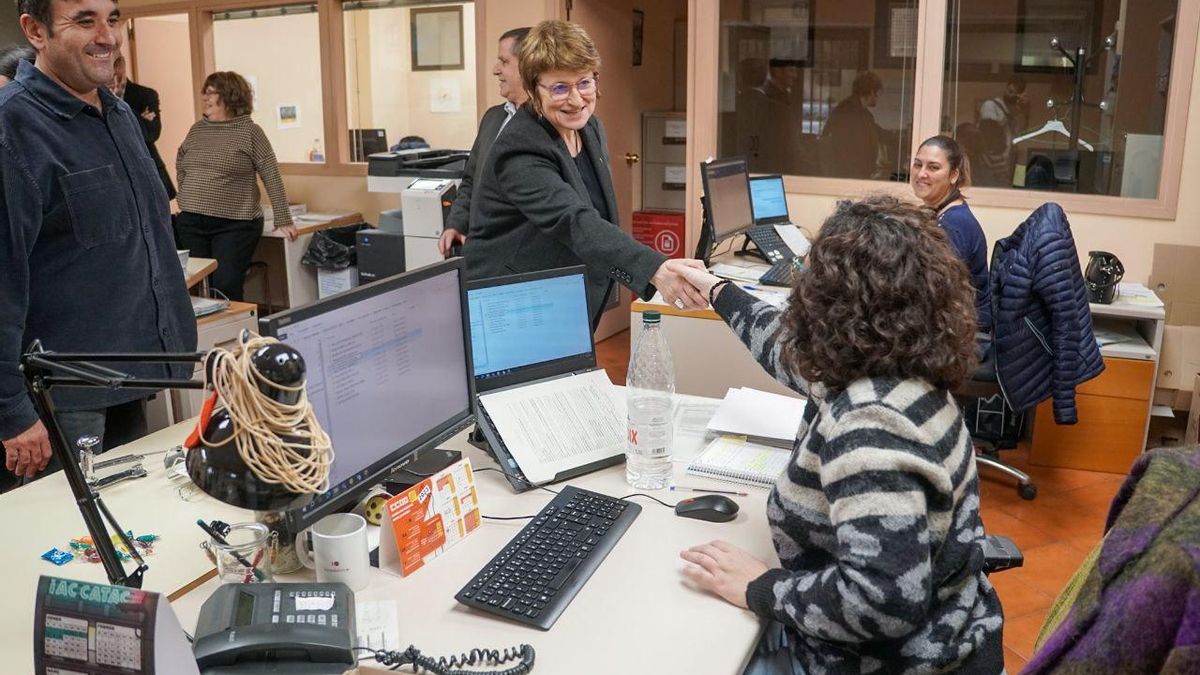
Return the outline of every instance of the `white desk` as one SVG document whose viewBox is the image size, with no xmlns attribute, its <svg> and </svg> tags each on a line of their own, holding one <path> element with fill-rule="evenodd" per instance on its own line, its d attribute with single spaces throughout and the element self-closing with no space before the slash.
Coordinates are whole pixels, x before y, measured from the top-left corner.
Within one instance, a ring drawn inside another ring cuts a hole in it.
<svg viewBox="0 0 1200 675">
<path fill-rule="evenodd" d="M 265 224 L 263 235 L 256 248 L 252 263 L 265 263 L 265 274 L 253 267 L 247 275 L 244 285 L 244 300 L 271 307 L 276 310 L 299 307 L 318 300 L 317 274 L 315 269 L 300 263 L 315 231 L 359 223 L 363 221 L 360 213 L 337 214 L 329 219 L 315 220 L 310 217 L 301 216 L 294 219 L 298 235 L 295 240 L 288 241 L 286 235 Z"/>
<path fill-rule="evenodd" d="M 359 600 L 394 599 L 400 603 L 400 648 L 413 644 L 431 656 L 456 654 L 477 646 L 506 647 L 526 642 L 536 648 L 537 672 L 582 674 L 601 673 L 740 673 L 761 628 L 756 616 L 689 586 L 683 579 L 678 551 L 719 537 L 777 565 L 765 516 L 766 490 L 748 487 L 749 498 L 735 498 L 742 507 L 736 521 L 721 524 L 678 518 L 669 508 L 638 498 L 643 511 L 548 633 L 458 605 L 452 596 L 525 525 L 525 521 L 485 521 L 485 526 L 407 579 L 374 570 L 370 586 L 356 595 Z M 212 579 L 192 591 L 188 585 L 211 570 L 197 546 L 204 536 L 194 524 L 196 517 L 218 517 L 229 522 L 249 521 L 249 513 L 208 500 L 185 505 L 163 481 L 160 470 L 147 479 L 115 488 L 103 496 L 124 527 L 165 535 L 156 555 L 148 558 L 147 588 L 174 594 L 173 605 L 185 629 L 193 628 L 200 606 L 216 586 Z M 38 573 L 103 581 L 100 565 L 72 564 L 59 569 L 37 557 L 45 550 L 85 531 L 60 475 L 0 497 L 2 512 L 42 513 L 47 528 L 7 519 L 8 541 L 30 541 L 4 550 L 5 568 L 19 588 L 11 606 L 19 609 L 0 619 L 2 658 L 8 663 L 26 666 L 11 672 L 29 672 L 31 617 Z M 482 511 L 489 516 L 535 514 L 552 496 L 539 490 L 516 495 L 498 472 L 477 473 Z M 572 480 L 571 484 L 620 497 L 633 491 L 625 485 L 623 465 Z M 443 446 L 464 451 L 475 467 L 496 466 L 489 457 L 466 443 L 464 433 Z M 135 448 L 160 447 L 181 439 L 187 430 L 177 426 L 131 445 Z M 681 485 L 728 485 L 683 475 L 681 464 L 675 466 Z M 672 504 L 681 495 L 664 491 L 654 495 Z M 24 490 L 37 490 L 40 495 L 20 495 Z M 312 579 L 302 575 L 287 580 Z"/>
<path fill-rule="evenodd" d="M 5 611 L 0 611 L 0 660 L 6 673 L 33 673 L 33 610 L 38 577 L 43 574 L 103 583 L 108 581 L 102 565 L 75 561 L 59 568 L 39 557 L 53 547 L 68 551 L 70 540 L 88 534 L 62 471 L 35 482 L 0 495 L 0 533 L 5 544 L 0 550 L 0 566 L 7 583 Z M 153 533 L 163 538 L 155 544 L 155 554 L 148 557 L 144 589 L 172 595 L 180 592 L 214 570 L 198 545 L 207 537 L 194 522 L 199 518 L 241 522 L 252 519 L 252 513 L 205 497 L 187 503 L 179 497 L 176 486 L 167 480 L 161 453 L 142 460 L 149 477 L 116 484 L 100 493 L 104 502 L 122 527 L 139 535 Z M 103 455 L 104 459 L 131 452 L 154 452 L 172 447 L 184 440 L 194 423 L 185 421 Z M 128 562 L 125 569 L 133 571 L 132 562 Z"/>
</svg>

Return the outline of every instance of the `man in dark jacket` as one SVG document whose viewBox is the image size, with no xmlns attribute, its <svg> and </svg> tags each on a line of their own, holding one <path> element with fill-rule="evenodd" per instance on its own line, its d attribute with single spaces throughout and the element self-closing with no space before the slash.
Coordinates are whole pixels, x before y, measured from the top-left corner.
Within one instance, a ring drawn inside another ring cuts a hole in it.
<svg viewBox="0 0 1200 675">
<path fill-rule="evenodd" d="M 444 231 L 439 241 L 439 251 L 444 256 L 449 256 L 452 246 L 461 245 L 465 242 L 470 222 L 475 219 L 477 211 L 472 204 L 473 189 L 492 144 L 518 109 L 528 99 L 519 75 L 517 53 L 521 41 L 530 30 L 527 26 L 506 31 L 499 39 L 497 57 L 492 73 L 498 78 L 500 95 L 505 99 L 505 103 L 489 108 L 482 117 L 477 135 L 464 170 L 464 174 L 454 203 L 447 218 Z"/>
<path fill-rule="evenodd" d="M 153 89 L 139 84 L 127 79 L 125 58 L 119 54 L 113 64 L 113 79 L 109 86 L 110 91 L 116 96 L 123 99 L 138 116 L 138 121 L 150 153 L 169 199 L 175 199 L 176 190 L 164 163 L 156 147 L 156 143 L 161 134 L 162 129 L 159 94 Z"/>
<path fill-rule="evenodd" d="M 123 38 L 115 0 L 20 0 L 20 23 L 26 38 L 37 52 L 36 63 L 20 62 L 15 80 L 0 90 L 0 204 L 0 432 L 8 471 L 30 478 L 45 468 L 52 457 L 48 432 L 30 400 L 20 368 L 20 355 L 35 339 L 52 352 L 184 353 L 196 349 L 196 323 L 174 246 L 168 201 L 160 181 L 145 168 L 151 160 L 133 111 L 106 89 Z M 150 393 L 132 389 L 83 389 L 66 387 L 53 391 L 57 421 L 71 447 L 82 436 L 98 436 L 106 448 L 131 439 L 146 426 L 141 401 Z M 120 368 L 135 377 L 158 379 L 191 377 L 191 364 L 174 365 L 130 363 Z"/>
<path fill-rule="evenodd" d="M 881 78 L 872 71 L 860 73 L 853 82 L 851 95 L 839 103 L 832 112 L 823 130 L 822 143 L 824 150 L 822 157 L 829 176 L 848 178 L 871 178 L 876 172 L 882 132 L 870 109 L 878 104 L 882 83 Z"/>
</svg>

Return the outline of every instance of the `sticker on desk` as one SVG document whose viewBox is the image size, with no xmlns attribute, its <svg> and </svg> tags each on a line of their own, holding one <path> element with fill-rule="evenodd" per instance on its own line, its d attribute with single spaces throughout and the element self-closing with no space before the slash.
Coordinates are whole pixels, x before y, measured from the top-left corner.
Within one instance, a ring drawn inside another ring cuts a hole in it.
<svg viewBox="0 0 1200 675">
<path fill-rule="evenodd" d="M 388 500 L 385 507 L 385 518 L 381 530 L 380 553 L 380 568 L 391 573 L 407 576 L 460 541 L 480 526 L 481 519 L 474 475 L 469 460 L 463 459 Z"/>
</svg>

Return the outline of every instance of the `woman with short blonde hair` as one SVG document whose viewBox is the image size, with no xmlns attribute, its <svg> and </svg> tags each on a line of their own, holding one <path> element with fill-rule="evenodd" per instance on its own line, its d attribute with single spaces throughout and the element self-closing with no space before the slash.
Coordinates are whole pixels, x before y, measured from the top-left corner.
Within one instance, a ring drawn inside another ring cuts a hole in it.
<svg viewBox="0 0 1200 675">
<path fill-rule="evenodd" d="M 594 113 L 598 92 L 599 52 L 583 28 L 569 22 L 545 21 L 532 28 L 520 43 L 519 73 L 530 100 L 517 111 L 491 148 L 472 194 L 473 214 L 463 250 L 470 278 L 487 278 L 585 264 L 587 268 L 587 293 L 594 331 L 616 281 L 647 300 L 659 290 L 667 301 L 681 308 L 704 308 L 708 302 L 683 277 L 682 268 L 703 265 L 697 261 L 668 259 L 665 255 L 632 239 L 618 224 L 619 214 L 610 170 L 606 135 Z"/>
<path fill-rule="evenodd" d="M 543 115 L 540 96 L 535 95 L 539 87 L 539 78 L 543 73 L 554 71 L 591 72 L 593 79 L 597 78 L 601 62 L 599 53 L 591 39 L 578 24 L 566 22 L 545 22 L 551 24 L 542 30 L 531 31 L 522 42 L 519 54 L 519 71 L 531 105 L 539 115 Z"/>
</svg>

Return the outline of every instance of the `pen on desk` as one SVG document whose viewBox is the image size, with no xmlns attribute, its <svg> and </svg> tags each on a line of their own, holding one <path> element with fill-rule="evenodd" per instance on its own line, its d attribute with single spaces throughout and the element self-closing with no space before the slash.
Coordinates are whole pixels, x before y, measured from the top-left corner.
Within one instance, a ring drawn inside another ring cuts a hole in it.
<svg viewBox="0 0 1200 675">
<path fill-rule="evenodd" d="M 224 546 L 230 546 L 222 535 L 201 519 L 197 519 L 197 525 L 209 535 L 215 542 Z M 252 568 L 254 576 L 262 582 L 265 578 L 264 573 L 243 556 L 235 551 L 230 551 L 234 558 L 242 565 L 247 568 Z"/>
<path fill-rule="evenodd" d="M 741 284 L 741 287 L 746 290 L 753 291 L 759 290 L 757 286 L 752 284 Z"/>
<path fill-rule="evenodd" d="M 700 488 L 684 486 L 671 486 L 671 491 L 681 491 L 718 494 L 732 495 L 744 497 L 749 496 L 749 493 L 738 491 L 732 491 L 713 489 Z"/>
</svg>

